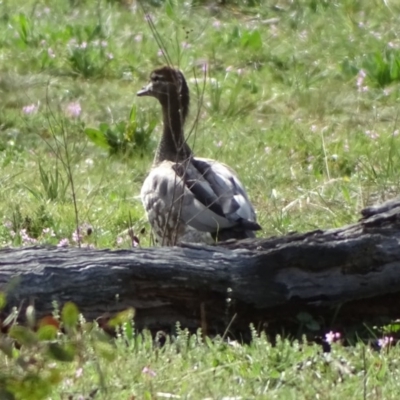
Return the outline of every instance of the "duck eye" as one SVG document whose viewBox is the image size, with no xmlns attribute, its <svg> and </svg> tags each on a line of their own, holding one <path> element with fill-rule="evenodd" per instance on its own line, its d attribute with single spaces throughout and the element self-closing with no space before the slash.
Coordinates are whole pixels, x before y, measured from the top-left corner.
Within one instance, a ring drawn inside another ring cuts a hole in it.
<svg viewBox="0 0 400 400">
<path fill-rule="evenodd" d="M 152 77 L 152 81 L 155 82 L 156 82 L 160 81 L 160 77 L 157 75 L 156 75 Z"/>
</svg>

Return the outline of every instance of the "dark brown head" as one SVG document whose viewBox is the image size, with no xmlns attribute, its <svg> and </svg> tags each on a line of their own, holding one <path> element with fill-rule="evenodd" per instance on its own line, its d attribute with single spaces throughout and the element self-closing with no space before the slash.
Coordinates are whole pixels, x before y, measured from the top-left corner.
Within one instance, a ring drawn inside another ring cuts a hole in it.
<svg viewBox="0 0 400 400">
<path fill-rule="evenodd" d="M 137 92 L 137 96 L 151 96 L 157 98 L 160 102 L 162 106 L 168 107 L 176 105 L 181 109 L 183 121 L 185 120 L 189 109 L 189 90 L 185 79 L 181 71 L 165 66 L 153 71 L 150 75 L 150 83 Z"/>
</svg>

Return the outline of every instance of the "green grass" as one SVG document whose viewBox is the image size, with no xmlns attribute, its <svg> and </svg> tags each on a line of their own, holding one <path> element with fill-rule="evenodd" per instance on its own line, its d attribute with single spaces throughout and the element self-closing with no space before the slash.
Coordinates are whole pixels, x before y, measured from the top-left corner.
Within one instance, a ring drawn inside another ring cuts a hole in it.
<svg viewBox="0 0 400 400">
<path fill-rule="evenodd" d="M 278 336 L 273 346 L 264 334 L 260 335 L 251 327 L 252 339 L 251 344 L 241 344 L 235 340 L 218 337 L 213 339 L 203 338 L 200 331 L 194 336 L 177 326 L 175 336 L 166 338 L 164 345 L 147 332 L 135 334 L 133 325 L 126 321 L 127 314 L 121 319 L 122 325 L 116 338 L 112 339 L 92 324 L 78 321 L 77 310 L 69 303 L 60 314 L 65 333 L 61 335 L 53 324 L 42 324 L 36 334 L 29 329 L 16 326 L 11 329 L 9 334 L 21 347 L 12 347 L 10 340 L 0 336 L 0 393 L 5 399 L 6 391 L 14 393 L 17 399 L 87 399 L 91 398 L 110 399 L 160 399 L 164 398 L 199 399 L 309 399 L 317 397 L 323 399 L 360 398 L 397 399 L 399 388 L 398 369 L 399 347 L 388 344 L 380 349 L 360 342 L 344 348 L 338 339 L 330 345 L 330 352 L 323 352 L 322 347 L 303 338 L 299 340 L 288 340 Z"/>
<path fill-rule="evenodd" d="M 164 43 L 161 50 L 138 3 L 126 1 L 5 1 L 0 6 L 0 211 L 0 246 L 29 245 L 36 242 L 57 244 L 66 237 L 73 246 L 77 225 L 84 244 L 99 247 L 130 247 L 131 241 L 124 232 L 131 226 L 144 247 L 149 244 L 149 229 L 138 194 L 151 162 L 161 126 L 160 108 L 154 99 L 138 99 L 135 94 L 147 81 L 150 71 L 166 62 L 160 50 L 185 73 L 192 93 L 191 117 L 185 129 L 197 155 L 215 158 L 236 168 L 256 207 L 263 236 L 339 226 L 357 221 L 361 207 L 397 195 L 400 187 L 398 168 L 400 161 L 399 109 L 400 55 L 400 7 L 395 1 L 363 0 L 321 1 L 309 0 L 270 2 L 228 2 L 224 7 L 205 2 L 176 0 L 143 3 Z M 221 398 L 228 395 L 249 398 L 362 398 L 364 389 L 370 398 L 398 398 L 397 346 L 386 353 L 376 353 L 360 344 L 346 349 L 337 343 L 328 361 L 317 346 L 281 341 L 276 348 L 259 338 L 249 346 L 232 347 L 217 340 L 205 343 L 193 337 L 183 351 L 179 340 L 158 351 L 152 349 L 149 338 L 136 337 L 127 344 L 122 338 L 111 345 L 116 347 L 114 363 L 98 360 L 87 336 L 84 353 L 67 366 L 57 365 L 63 377 L 53 398 L 66 398 L 100 388 L 98 398 L 160 398 L 156 392 L 169 392 L 185 398 Z M 146 365 L 158 374 L 153 377 L 141 372 Z M 30 370 L 13 364 L 20 375 Z M 75 376 L 78 369 L 83 368 L 82 377 Z"/>
<path fill-rule="evenodd" d="M 398 6 L 377 1 L 304 2 L 284 2 L 279 6 L 223 6 L 213 9 L 197 3 L 169 1 L 156 7 L 144 4 L 163 42 L 163 52 L 186 73 L 192 95 L 191 119 L 186 129 L 197 155 L 216 158 L 233 166 L 239 173 L 256 207 L 264 236 L 338 226 L 357 220 L 360 209 L 367 204 L 390 197 L 398 192 L 399 182 L 396 165 L 399 161 L 398 112 L 397 108 L 400 74 L 400 50 Z M 113 247 L 121 233 L 131 225 L 136 234 L 146 228 L 140 242 L 147 246 L 149 229 L 138 197 L 141 185 L 150 166 L 161 125 L 159 107 L 153 99 L 136 99 L 135 92 L 144 85 L 151 70 L 165 62 L 140 6 L 127 6 L 110 1 L 76 3 L 54 2 L 54 6 L 41 2 L 6 2 L 1 12 L 0 120 L 1 208 L 3 219 L 16 233 L 13 239 L 10 228 L 0 228 L 1 245 L 21 245 L 20 230 L 25 229 L 41 242 L 57 243 L 63 238 L 71 239 L 76 223 L 69 176 L 62 161 L 67 146 L 75 189 L 79 223 L 93 226 L 91 244 L 100 247 Z M 88 140 L 85 129 L 109 131 L 114 144 L 114 155 Z M 67 109 L 71 103 L 80 103 L 81 112 L 78 118 L 71 117 Z M 56 234 L 52 239 L 39 234 L 40 228 L 52 228 Z M 31 114 L 24 114 L 23 107 L 30 105 L 37 109 Z M 36 232 L 30 232 L 27 220 L 36 225 Z M 129 119 L 132 108 L 136 111 L 134 120 Z M 43 176 L 53 183 L 49 189 Z M 197 112 L 200 117 L 192 130 Z"/>
</svg>

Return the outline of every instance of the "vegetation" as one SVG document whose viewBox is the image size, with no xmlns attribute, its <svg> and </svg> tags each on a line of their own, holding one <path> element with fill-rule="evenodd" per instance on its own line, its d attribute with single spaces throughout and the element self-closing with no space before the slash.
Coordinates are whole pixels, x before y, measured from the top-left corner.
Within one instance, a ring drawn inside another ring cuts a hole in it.
<svg viewBox="0 0 400 400">
<path fill-rule="evenodd" d="M 67 303 L 61 313 L 61 325 L 65 333 L 59 333 L 57 320 L 49 317 L 41 321 L 37 333 L 17 325 L 10 329 L 10 338 L 2 337 L 0 359 L 0 398 L 5 399 L 158 399 L 289 399 L 309 399 L 318 396 L 323 399 L 358 398 L 374 398 L 397 399 L 399 388 L 398 370 L 399 346 L 392 346 L 391 339 L 381 340 L 375 347 L 359 343 L 346 347 L 342 346 L 339 334 L 331 332 L 325 336 L 325 353 L 320 345 L 307 342 L 305 338 L 293 341 L 277 336 L 273 346 L 264 333 L 260 335 L 251 326 L 252 338 L 251 344 L 243 345 L 235 340 L 217 337 L 212 340 L 202 336 L 200 331 L 195 335 L 191 335 L 177 324 L 175 337 L 165 339 L 161 334 L 154 340 L 148 332 L 134 333 L 134 327 L 130 321 L 131 311 L 119 316 L 110 325 L 120 325 L 117 338 L 112 339 L 92 324 L 80 321 L 76 306 Z M 11 339 L 17 341 L 18 347 L 13 347 Z"/>
<path fill-rule="evenodd" d="M 185 128 L 196 154 L 225 162 L 237 170 L 257 210 L 263 236 L 338 226 L 355 221 L 362 206 L 391 197 L 399 192 L 400 135 L 398 117 L 400 69 L 399 5 L 393 1 L 369 0 L 227 1 L 217 2 L 172 0 L 141 2 L 103 0 L 91 1 L 3 0 L 0 9 L 0 179 L 0 246 L 15 246 L 46 243 L 64 246 L 126 247 L 150 244 L 149 230 L 138 194 L 151 163 L 161 123 L 160 110 L 151 100 L 136 98 L 135 93 L 146 83 L 151 70 L 169 60 L 186 74 L 192 94 L 191 120 Z M 182 330 L 162 348 L 155 348 L 148 334 L 133 335 L 131 322 L 127 322 L 116 340 L 108 339 L 94 326 L 79 327 L 75 321 L 62 335 L 50 327 L 46 333 L 15 329 L 0 339 L 0 398 L 67 398 L 163 398 L 162 391 L 181 398 L 316 398 L 398 398 L 398 346 L 385 345 L 389 351 L 377 352 L 361 342 L 346 348 L 335 342 L 331 354 L 324 354 L 318 345 L 278 338 L 275 347 L 261 335 L 248 345 L 190 336 Z"/>
</svg>

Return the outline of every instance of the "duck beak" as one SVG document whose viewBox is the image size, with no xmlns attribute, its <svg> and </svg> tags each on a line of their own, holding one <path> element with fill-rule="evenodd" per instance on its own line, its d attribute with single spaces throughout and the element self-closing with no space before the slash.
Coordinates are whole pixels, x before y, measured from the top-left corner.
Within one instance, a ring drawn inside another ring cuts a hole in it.
<svg viewBox="0 0 400 400">
<path fill-rule="evenodd" d="M 151 96 L 153 93 L 153 85 L 151 81 L 149 84 L 145 86 L 140 90 L 137 92 L 137 96 Z"/>
</svg>

